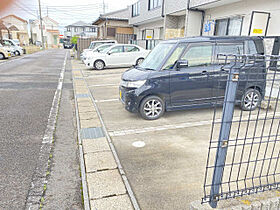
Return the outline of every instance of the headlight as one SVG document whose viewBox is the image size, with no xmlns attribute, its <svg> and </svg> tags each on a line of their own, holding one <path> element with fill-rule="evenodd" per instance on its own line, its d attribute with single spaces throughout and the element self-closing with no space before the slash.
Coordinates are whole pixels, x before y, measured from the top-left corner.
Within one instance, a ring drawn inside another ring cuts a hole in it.
<svg viewBox="0 0 280 210">
<path fill-rule="evenodd" d="M 143 85 L 145 84 L 146 80 L 140 80 L 136 81 L 121 81 L 121 84 L 120 85 L 124 87 L 131 88 L 139 88 Z"/>
</svg>

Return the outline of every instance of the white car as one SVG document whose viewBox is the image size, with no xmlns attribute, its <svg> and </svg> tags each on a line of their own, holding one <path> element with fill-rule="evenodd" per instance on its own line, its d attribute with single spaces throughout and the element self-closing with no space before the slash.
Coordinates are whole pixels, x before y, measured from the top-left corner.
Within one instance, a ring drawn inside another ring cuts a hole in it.
<svg viewBox="0 0 280 210">
<path fill-rule="evenodd" d="M 94 56 L 94 53 L 98 53 L 102 52 L 113 45 L 115 44 L 113 43 L 109 43 L 111 44 L 103 44 L 99 46 L 92 50 L 88 51 L 86 51 L 83 55 L 83 57 L 82 61 L 86 64 L 89 59 L 90 58 Z"/>
<path fill-rule="evenodd" d="M 88 49 L 84 49 L 83 52 L 82 52 L 80 57 L 82 61 L 84 58 L 84 54 L 88 51 L 94 50 L 97 47 L 104 44 L 117 44 L 117 41 L 115 40 L 96 40 L 98 41 L 93 41 L 91 42 L 89 47 Z"/>
<path fill-rule="evenodd" d="M 144 49 L 136 45 L 130 44 L 116 44 L 99 53 L 94 53 L 85 64 L 89 67 L 92 67 L 98 70 L 102 70 L 106 67 L 128 67 L 133 65 L 137 65 L 141 64 L 150 51 Z"/>
<path fill-rule="evenodd" d="M 11 49 L 15 55 L 23 55 L 23 48 L 17 45 L 13 40 L 9 39 L 3 39 L 3 45 L 6 46 L 10 47 Z"/>
</svg>

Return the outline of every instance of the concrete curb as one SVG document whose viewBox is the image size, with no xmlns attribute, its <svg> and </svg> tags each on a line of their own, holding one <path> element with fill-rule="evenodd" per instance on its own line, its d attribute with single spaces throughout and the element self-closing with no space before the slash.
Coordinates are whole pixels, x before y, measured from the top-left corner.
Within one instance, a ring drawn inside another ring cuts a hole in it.
<svg viewBox="0 0 280 210">
<path fill-rule="evenodd" d="M 88 201 L 84 204 L 89 206 L 89 209 L 107 210 L 108 209 L 119 209 L 123 210 L 140 209 L 136 199 L 120 163 L 117 153 L 103 122 L 101 115 L 82 72 L 79 67 L 72 69 L 73 84 L 74 88 L 78 132 L 82 177 L 83 188 L 86 188 L 86 194 L 84 191 L 84 200 Z M 72 60 L 72 66 L 76 64 Z"/>
</svg>

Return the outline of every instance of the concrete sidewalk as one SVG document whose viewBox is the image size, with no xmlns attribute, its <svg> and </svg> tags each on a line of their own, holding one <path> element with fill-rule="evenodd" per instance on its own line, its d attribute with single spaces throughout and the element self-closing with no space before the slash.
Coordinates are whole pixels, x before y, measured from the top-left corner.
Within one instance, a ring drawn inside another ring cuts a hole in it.
<svg viewBox="0 0 280 210">
<path fill-rule="evenodd" d="M 85 166 L 85 175 L 86 181 L 84 185 L 82 186 L 88 188 L 84 193 L 85 200 L 87 200 L 85 192 L 88 192 L 88 198 L 91 209 L 105 210 L 114 209 L 127 210 L 134 209 L 136 205 L 132 205 L 131 198 L 128 193 L 130 190 L 126 177 L 124 173 L 120 174 L 121 171 L 119 166 L 117 157 L 113 147 L 106 136 L 105 128 L 100 120 L 98 111 L 94 103 L 93 99 L 85 81 L 83 75 L 76 62 L 72 62 L 73 71 L 72 71 L 74 90 L 77 108 L 78 129 L 80 133 L 80 145 L 82 145 L 82 156 Z M 85 204 L 85 210 L 86 208 L 86 202 Z"/>
</svg>

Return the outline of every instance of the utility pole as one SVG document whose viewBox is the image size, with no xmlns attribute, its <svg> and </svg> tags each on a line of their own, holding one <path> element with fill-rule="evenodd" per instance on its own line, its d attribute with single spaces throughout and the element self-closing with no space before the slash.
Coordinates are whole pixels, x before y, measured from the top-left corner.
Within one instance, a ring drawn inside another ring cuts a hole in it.
<svg viewBox="0 0 280 210">
<path fill-rule="evenodd" d="M 103 14 L 105 14 L 105 0 L 103 0 Z"/>
<path fill-rule="evenodd" d="M 45 48 L 44 41 L 43 30 L 42 19 L 41 4 L 40 0 L 38 0 L 39 4 L 39 9 L 40 19 L 41 33 L 42 45 L 43 51 Z"/>
</svg>

